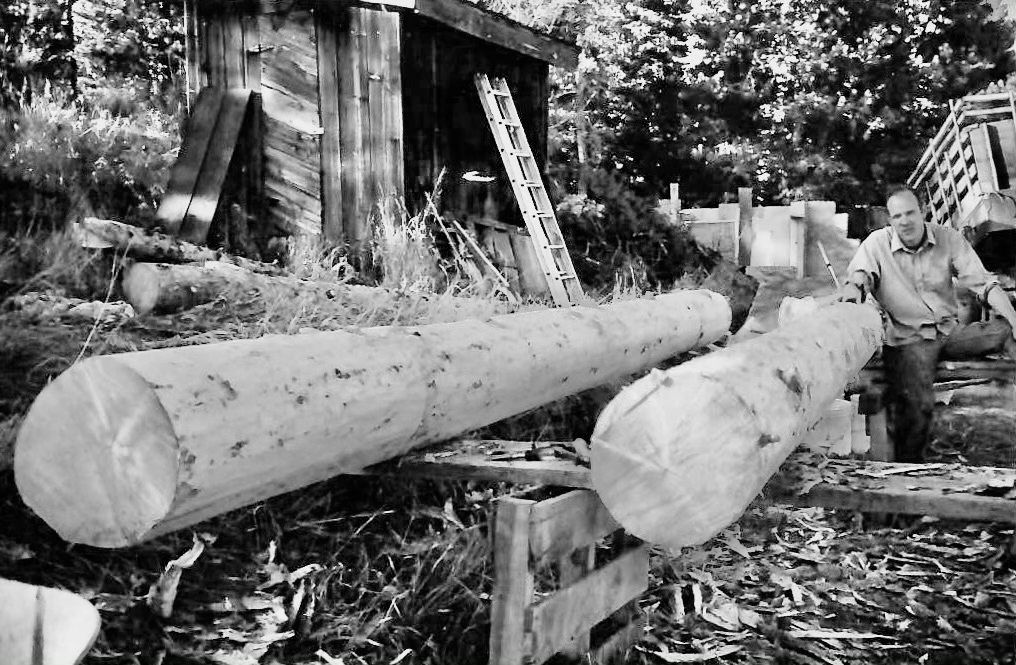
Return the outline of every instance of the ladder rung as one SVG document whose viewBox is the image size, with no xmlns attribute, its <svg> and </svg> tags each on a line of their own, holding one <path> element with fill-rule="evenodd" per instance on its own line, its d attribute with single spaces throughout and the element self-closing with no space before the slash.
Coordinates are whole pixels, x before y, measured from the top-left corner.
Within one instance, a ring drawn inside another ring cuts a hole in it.
<svg viewBox="0 0 1016 665">
<path fill-rule="evenodd" d="M 524 187 L 529 187 L 538 188 L 542 187 L 542 182 L 534 180 L 524 180 L 519 184 Z"/>
<path fill-rule="evenodd" d="M 529 151 L 515 150 L 504 150 L 510 155 L 516 157 L 528 158 L 532 158 L 533 154 Z"/>
<path fill-rule="evenodd" d="M 508 92 L 493 88 L 491 88 L 490 93 L 495 96 L 502 97 L 511 97 L 510 92 Z"/>
<path fill-rule="evenodd" d="M 557 244 L 553 245 L 545 245 L 546 249 L 551 250 L 562 250 L 566 248 L 567 247 L 563 244 Z"/>
</svg>

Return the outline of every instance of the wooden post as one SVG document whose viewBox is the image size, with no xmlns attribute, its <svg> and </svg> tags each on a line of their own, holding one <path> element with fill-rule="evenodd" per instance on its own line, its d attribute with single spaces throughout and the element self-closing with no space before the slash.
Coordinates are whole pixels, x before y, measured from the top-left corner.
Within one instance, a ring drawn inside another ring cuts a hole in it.
<svg viewBox="0 0 1016 665">
<path fill-rule="evenodd" d="M 680 214 L 681 208 L 679 185 L 680 184 L 675 182 L 669 185 L 670 208 L 669 212 L 672 223 L 678 226 L 681 222 Z"/>
<path fill-rule="evenodd" d="M 739 215 L 738 220 L 738 265 L 743 267 L 751 265 L 751 251 L 754 234 L 752 228 L 752 189 L 748 187 L 739 187 L 738 192 Z"/>
<path fill-rule="evenodd" d="M 534 577 L 529 564 L 529 532 L 531 511 L 536 502 L 505 496 L 498 501 L 496 510 L 494 544 L 494 585 L 492 597 L 489 654 L 489 665 L 520 665 L 527 654 L 525 635 L 525 611 L 531 602 L 534 586 Z"/>
</svg>

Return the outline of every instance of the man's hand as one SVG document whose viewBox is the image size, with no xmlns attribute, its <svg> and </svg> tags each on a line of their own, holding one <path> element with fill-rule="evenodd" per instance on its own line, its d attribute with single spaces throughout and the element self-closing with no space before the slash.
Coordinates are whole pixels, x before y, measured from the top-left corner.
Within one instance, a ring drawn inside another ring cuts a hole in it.
<svg viewBox="0 0 1016 665">
<path fill-rule="evenodd" d="M 851 282 L 847 282 L 841 287 L 838 298 L 838 302 L 848 302 L 858 304 L 863 303 L 863 293 L 860 287 Z"/>
<path fill-rule="evenodd" d="M 988 305 L 996 315 L 1001 317 L 1009 323 L 1014 340 L 1016 340 L 1016 309 L 1013 305 L 1004 289 L 996 285 L 988 290 L 986 299 Z"/>
</svg>

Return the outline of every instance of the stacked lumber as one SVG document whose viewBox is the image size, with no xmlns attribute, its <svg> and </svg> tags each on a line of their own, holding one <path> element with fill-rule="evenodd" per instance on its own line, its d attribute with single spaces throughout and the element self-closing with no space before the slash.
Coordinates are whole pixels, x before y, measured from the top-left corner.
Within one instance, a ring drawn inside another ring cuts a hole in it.
<svg viewBox="0 0 1016 665">
<path fill-rule="evenodd" d="M 592 387 L 615 381 L 724 335 L 730 324 L 730 307 L 720 295 L 699 289 L 603 306 L 534 311 L 471 321 L 403 328 L 389 327 L 284 336 L 94 357 L 72 366 L 37 397 L 22 426 L 15 450 L 15 480 L 25 503 L 69 541 L 105 547 L 125 546 L 338 474 L 354 472 L 427 443 L 440 441 Z"/>
</svg>

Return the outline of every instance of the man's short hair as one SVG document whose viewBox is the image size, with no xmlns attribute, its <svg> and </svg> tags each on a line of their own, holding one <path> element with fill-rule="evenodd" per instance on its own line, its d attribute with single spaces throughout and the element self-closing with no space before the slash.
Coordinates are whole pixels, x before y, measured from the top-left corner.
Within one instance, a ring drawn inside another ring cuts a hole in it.
<svg viewBox="0 0 1016 665">
<path fill-rule="evenodd" d="M 885 193 L 885 200 L 887 200 L 903 193 L 910 193 L 917 197 L 917 194 L 914 190 L 907 186 L 902 184 L 894 184 L 887 187 Z"/>
</svg>

